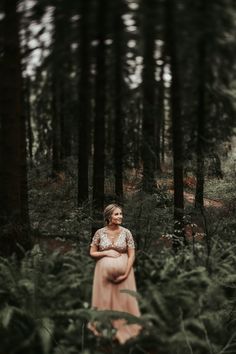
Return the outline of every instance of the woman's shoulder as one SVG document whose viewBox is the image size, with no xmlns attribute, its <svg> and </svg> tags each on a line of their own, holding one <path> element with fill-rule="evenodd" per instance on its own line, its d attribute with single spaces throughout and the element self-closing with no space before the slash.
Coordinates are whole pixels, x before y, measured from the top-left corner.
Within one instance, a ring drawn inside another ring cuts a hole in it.
<svg viewBox="0 0 236 354">
<path fill-rule="evenodd" d="M 126 233 L 127 234 L 131 234 L 131 231 L 127 228 L 122 226 L 122 231 Z"/>
<path fill-rule="evenodd" d="M 105 231 L 105 227 L 103 227 L 96 230 L 97 235 L 98 234 L 100 234 L 104 232 Z"/>
<path fill-rule="evenodd" d="M 128 247 L 129 248 L 135 249 L 135 244 L 134 239 L 130 230 L 129 229 L 124 227 L 123 229 L 125 234 L 126 240 Z"/>
</svg>

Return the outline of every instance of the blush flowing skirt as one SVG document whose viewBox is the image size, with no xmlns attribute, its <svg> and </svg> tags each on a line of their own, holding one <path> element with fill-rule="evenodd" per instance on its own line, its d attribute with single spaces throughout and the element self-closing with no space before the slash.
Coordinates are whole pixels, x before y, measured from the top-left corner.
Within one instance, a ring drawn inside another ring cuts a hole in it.
<svg viewBox="0 0 236 354">
<path fill-rule="evenodd" d="M 133 268 L 131 270 L 128 276 L 125 280 L 118 284 L 113 283 L 112 279 L 120 275 L 124 274 L 127 266 L 128 256 L 126 253 L 122 253 L 120 256 L 115 258 L 111 257 L 104 257 L 98 260 L 95 267 L 93 283 L 92 300 L 92 307 L 98 310 L 110 310 L 126 312 L 135 316 L 140 317 L 140 312 L 136 298 L 130 294 L 121 292 L 124 289 L 136 291 L 136 286 Z M 124 343 L 129 339 L 139 334 L 142 326 L 135 324 L 126 324 L 126 320 L 121 319 L 112 321 L 113 326 L 116 330 L 116 337 L 120 343 Z M 93 325 L 89 324 L 89 328 L 96 334 L 98 333 Z"/>
</svg>

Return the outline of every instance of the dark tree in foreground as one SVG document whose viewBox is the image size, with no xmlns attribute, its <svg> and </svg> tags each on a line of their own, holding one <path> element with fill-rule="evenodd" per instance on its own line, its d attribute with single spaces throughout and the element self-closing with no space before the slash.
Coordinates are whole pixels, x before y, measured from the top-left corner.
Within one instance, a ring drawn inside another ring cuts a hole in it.
<svg viewBox="0 0 236 354">
<path fill-rule="evenodd" d="M 3 45 L 3 55 L 1 63 L 0 103 L 1 125 L 0 178 L 0 221 L 1 227 L 0 246 L 1 254 L 8 255 L 16 252 L 19 256 L 22 252 L 21 247 L 26 250 L 30 248 L 31 244 L 28 232 L 29 219 L 28 212 L 26 155 L 25 122 L 25 117 L 23 113 L 23 93 L 21 73 L 21 67 L 19 37 L 19 20 L 17 10 L 18 0 L 5 0 L 4 4 Z"/>
</svg>

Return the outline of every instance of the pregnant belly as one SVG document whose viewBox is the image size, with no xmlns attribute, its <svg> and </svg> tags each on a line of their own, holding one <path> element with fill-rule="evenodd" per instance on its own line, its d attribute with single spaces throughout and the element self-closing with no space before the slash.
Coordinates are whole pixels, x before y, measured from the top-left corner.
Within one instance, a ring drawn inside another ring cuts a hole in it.
<svg viewBox="0 0 236 354">
<path fill-rule="evenodd" d="M 128 257 L 127 258 L 127 254 L 121 254 L 120 256 L 115 258 L 111 257 L 105 257 L 101 258 L 98 262 L 98 265 L 101 271 L 103 276 L 106 280 L 111 281 L 118 276 L 124 274 L 126 270 Z"/>
</svg>

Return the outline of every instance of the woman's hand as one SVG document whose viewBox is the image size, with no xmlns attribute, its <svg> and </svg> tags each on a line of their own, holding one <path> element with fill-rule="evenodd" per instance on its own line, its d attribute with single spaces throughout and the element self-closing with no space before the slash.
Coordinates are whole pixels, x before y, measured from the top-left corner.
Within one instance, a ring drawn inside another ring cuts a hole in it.
<svg viewBox="0 0 236 354">
<path fill-rule="evenodd" d="M 120 256 L 121 255 L 118 251 L 114 250 L 106 250 L 108 251 L 104 251 L 105 255 L 109 257 L 116 258 Z"/>
<path fill-rule="evenodd" d="M 127 275 L 125 274 L 121 275 L 119 275 L 119 276 L 113 279 L 113 283 L 117 284 L 122 282 L 123 281 L 127 278 Z"/>
</svg>

